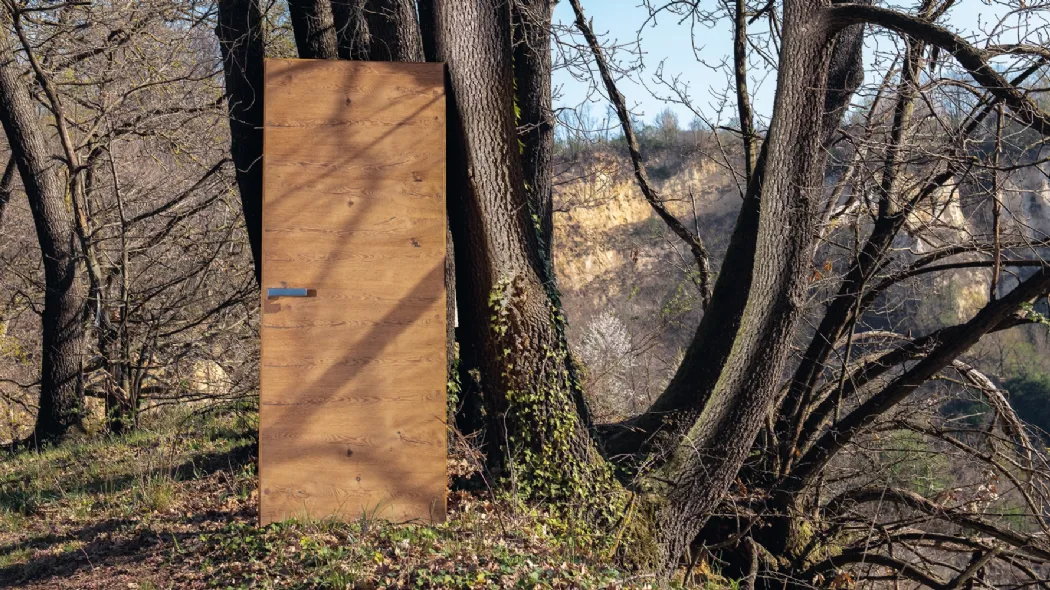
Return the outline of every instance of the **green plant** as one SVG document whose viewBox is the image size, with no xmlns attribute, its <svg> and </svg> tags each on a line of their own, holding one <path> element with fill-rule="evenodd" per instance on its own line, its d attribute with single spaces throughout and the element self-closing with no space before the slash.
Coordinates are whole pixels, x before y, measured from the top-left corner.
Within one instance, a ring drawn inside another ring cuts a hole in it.
<svg viewBox="0 0 1050 590">
<path fill-rule="evenodd" d="M 136 505 L 145 512 L 158 512 L 166 510 L 174 503 L 176 495 L 176 486 L 170 477 L 166 476 L 151 475 L 144 477 L 135 489 Z"/>
<path fill-rule="evenodd" d="M 945 490 L 948 485 L 948 476 L 950 464 L 946 457 L 931 447 L 929 442 L 919 434 L 911 431 L 892 431 L 881 441 L 880 462 L 886 465 L 891 479 L 923 496 L 929 496 Z"/>
<path fill-rule="evenodd" d="M 1039 373 L 1010 379 L 1004 385 L 1009 394 L 1010 403 L 1020 418 L 1032 426 L 1040 430 L 1044 438 L 1050 443 L 1050 374 Z"/>
<path fill-rule="evenodd" d="M 5 553 L 0 553 L 0 568 L 5 568 L 15 564 L 22 563 L 29 560 L 32 555 L 32 550 L 28 547 L 17 547 Z"/>
</svg>

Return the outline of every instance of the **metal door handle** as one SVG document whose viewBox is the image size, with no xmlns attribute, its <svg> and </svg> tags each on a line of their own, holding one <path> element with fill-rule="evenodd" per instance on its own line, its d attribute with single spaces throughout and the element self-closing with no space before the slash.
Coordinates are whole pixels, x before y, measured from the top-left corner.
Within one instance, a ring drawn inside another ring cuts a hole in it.
<svg viewBox="0 0 1050 590">
<path fill-rule="evenodd" d="M 267 297 L 308 297 L 308 289 L 304 288 L 267 288 Z"/>
</svg>

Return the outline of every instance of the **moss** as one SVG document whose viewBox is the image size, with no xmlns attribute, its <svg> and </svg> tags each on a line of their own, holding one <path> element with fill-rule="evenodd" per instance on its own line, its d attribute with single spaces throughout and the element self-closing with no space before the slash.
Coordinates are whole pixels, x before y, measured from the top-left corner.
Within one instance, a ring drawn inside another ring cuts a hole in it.
<svg viewBox="0 0 1050 590">
<path fill-rule="evenodd" d="M 625 565 L 645 571 L 651 571 L 658 567 L 657 558 L 661 554 L 660 540 L 657 536 L 659 516 L 666 505 L 666 500 L 662 496 L 646 493 L 633 494 L 628 504 L 617 538 L 618 543 L 611 548 Z"/>
<path fill-rule="evenodd" d="M 800 556 L 809 546 L 813 538 L 814 533 L 812 525 L 806 520 L 801 518 L 793 517 L 790 520 L 790 532 L 787 537 L 786 552 L 786 556 L 791 559 Z M 782 565 L 790 565 L 790 562 L 781 557 Z"/>
</svg>

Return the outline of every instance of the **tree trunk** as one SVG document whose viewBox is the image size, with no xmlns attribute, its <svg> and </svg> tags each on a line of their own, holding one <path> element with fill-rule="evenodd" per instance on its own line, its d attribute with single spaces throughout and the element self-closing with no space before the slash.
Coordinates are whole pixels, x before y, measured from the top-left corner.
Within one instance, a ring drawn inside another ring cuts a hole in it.
<svg viewBox="0 0 1050 590">
<path fill-rule="evenodd" d="M 332 0 L 331 4 L 335 26 L 339 58 L 349 60 L 368 60 L 371 38 L 365 14 L 365 0 Z"/>
<path fill-rule="evenodd" d="M 696 423 L 690 427 L 657 477 L 666 484 L 667 503 L 660 513 L 660 570 L 667 576 L 675 568 L 681 555 L 711 514 L 740 469 L 762 424 L 775 402 L 790 345 L 790 338 L 804 305 L 816 213 L 821 204 L 825 157 L 823 146 L 828 75 L 832 53 L 829 30 L 823 23 L 820 3 L 805 0 L 785 3 L 782 56 L 778 73 L 776 100 L 764 152 L 764 171 L 761 175 L 761 208 L 754 254 L 751 288 L 733 345 L 715 388 Z"/>
<path fill-rule="evenodd" d="M 263 66 L 264 46 L 261 9 L 258 0 L 220 0 L 218 4 L 218 22 L 216 30 L 221 49 L 229 113 L 232 158 L 236 167 L 236 175 L 257 284 L 261 281 L 262 185 Z"/>
<path fill-rule="evenodd" d="M 551 0 L 515 0 L 512 4 L 512 17 L 514 48 L 514 77 L 519 118 L 517 122 L 522 149 L 523 170 L 530 207 L 538 221 L 540 237 L 547 259 L 551 258 L 553 232 L 552 203 L 554 130 L 552 105 L 550 25 L 553 5 Z"/>
<path fill-rule="evenodd" d="M 305 59 L 335 59 L 339 58 L 336 28 L 333 13 L 333 7 L 330 0 L 288 0 L 288 7 L 299 57 Z"/>
<path fill-rule="evenodd" d="M 15 174 L 17 171 L 17 164 L 14 158 L 10 157 L 6 166 L 2 178 L 0 178 L 0 227 L 2 227 L 5 211 L 11 199 L 13 192 Z"/>
<path fill-rule="evenodd" d="M 73 221 L 66 203 L 65 184 L 51 155 L 25 80 L 20 79 L 20 71 L 5 33 L 0 38 L 0 118 L 28 198 L 42 255 L 45 278 L 45 299 L 42 320 L 42 360 L 39 409 L 32 438 L 38 442 L 60 438 L 73 428 L 83 426 L 83 387 L 81 375 L 85 337 L 82 316 L 84 300 L 78 278 L 79 266 L 76 253 Z"/>
<path fill-rule="evenodd" d="M 542 278 L 545 271 L 537 234 L 527 206 L 514 117 L 508 5 L 487 0 L 435 1 L 436 56 L 447 63 L 450 80 L 449 153 L 450 220 L 455 246 L 461 339 L 465 354 L 477 362 L 489 422 L 488 443 L 500 461 L 505 481 L 520 498 L 552 502 L 562 507 L 575 505 L 599 518 L 615 512 L 615 497 L 611 503 L 608 492 L 616 488 L 609 468 L 589 436 L 585 406 L 567 353 L 561 317 Z"/>
<path fill-rule="evenodd" d="M 766 191 L 767 143 L 763 143 L 756 158 L 744 199 L 709 305 L 677 371 L 668 386 L 646 412 L 622 423 L 605 427 L 607 451 L 613 456 L 637 454 L 646 457 L 653 451 L 661 453 L 681 439 L 702 415 L 723 373 L 735 344 L 752 287 L 760 214 Z M 862 51 L 863 26 L 848 27 L 836 38 L 828 66 L 819 146 L 825 146 L 831 141 L 853 94 L 863 79 Z"/>
<path fill-rule="evenodd" d="M 371 43 L 369 51 L 369 58 L 378 61 L 392 61 L 419 62 L 424 60 L 422 40 L 414 2 L 410 0 L 369 0 L 365 11 Z"/>
</svg>

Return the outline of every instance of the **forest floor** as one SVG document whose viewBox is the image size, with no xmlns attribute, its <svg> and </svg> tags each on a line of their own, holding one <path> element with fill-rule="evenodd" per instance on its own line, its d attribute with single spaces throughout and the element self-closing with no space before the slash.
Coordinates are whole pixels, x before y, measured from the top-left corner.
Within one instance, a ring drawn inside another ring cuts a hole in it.
<svg viewBox="0 0 1050 590">
<path fill-rule="evenodd" d="M 341 588 L 645 588 L 647 579 L 616 568 L 591 539 L 581 537 L 564 521 L 457 491 L 450 494 L 447 524 L 390 526 L 381 522 L 290 522 L 257 528 L 254 428 L 237 416 L 202 417 L 185 414 L 156 421 L 129 435 L 73 440 L 50 448 L 7 454 L 0 451 L 0 588 L 58 589 Z"/>
</svg>

